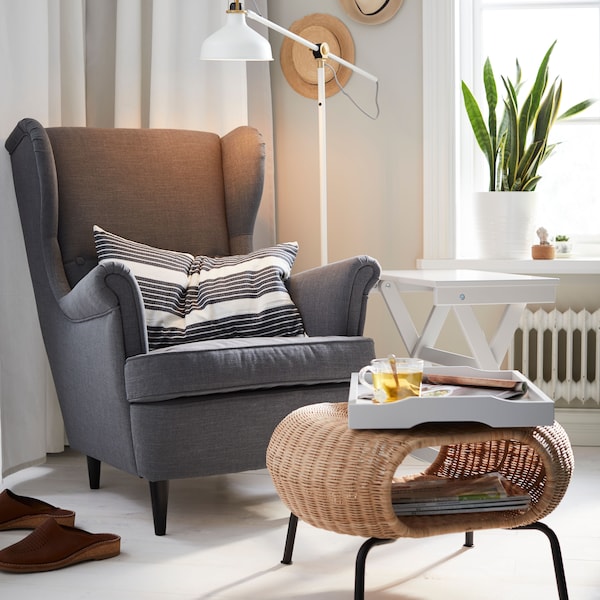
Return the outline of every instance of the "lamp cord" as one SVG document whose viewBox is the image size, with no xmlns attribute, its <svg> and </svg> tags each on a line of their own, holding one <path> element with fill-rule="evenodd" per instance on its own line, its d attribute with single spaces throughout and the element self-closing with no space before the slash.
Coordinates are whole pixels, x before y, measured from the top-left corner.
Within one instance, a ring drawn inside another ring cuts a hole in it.
<svg viewBox="0 0 600 600">
<path fill-rule="evenodd" d="M 380 110 L 378 98 L 379 86 L 379 81 L 375 82 L 375 103 L 376 111 L 374 115 L 370 114 L 357 103 L 344 88 L 339 81 L 337 75 L 336 70 L 329 64 L 326 61 L 325 64 L 331 71 L 335 81 L 341 93 L 348 98 L 351 103 L 361 112 L 370 119 L 375 120 L 380 116 Z"/>
<path fill-rule="evenodd" d="M 263 16 L 260 11 L 258 6 L 256 0 L 253 0 L 253 3 L 255 11 L 259 16 Z"/>
</svg>

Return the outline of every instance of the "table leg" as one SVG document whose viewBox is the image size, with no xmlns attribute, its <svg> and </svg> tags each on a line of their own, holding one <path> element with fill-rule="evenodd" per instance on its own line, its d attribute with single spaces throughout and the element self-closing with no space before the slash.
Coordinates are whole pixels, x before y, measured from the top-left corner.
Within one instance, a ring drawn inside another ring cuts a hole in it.
<svg viewBox="0 0 600 600">
<path fill-rule="evenodd" d="M 411 316 L 396 286 L 390 282 L 380 282 L 379 289 L 398 330 L 403 342 L 411 356 L 414 356 L 413 351 L 419 340 L 419 336 Z"/>
<path fill-rule="evenodd" d="M 490 347 L 494 355 L 500 362 L 504 357 L 513 339 L 515 332 L 519 326 L 522 314 L 527 305 L 524 302 L 519 304 L 510 304 L 506 306 L 503 314 L 490 344 Z"/>
<path fill-rule="evenodd" d="M 503 356 L 499 358 L 493 354 L 487 339 L 476 316 L 471 306 L 454 306 L 453 308 L 472 353 L 477 362 L 480 369 L 486 369 L 491 370 L 498 369 Z"/>
<path fill-rule="evenodd" d="M 446 306 L 434 306 L 431 310 L 424 326 L 417 344 L 413 350 L 412 356 L 420 356 L 425 349 L 435 349 L 435 344 L 439 336 L 450 311 L 450 307 Z"/>
</svg>

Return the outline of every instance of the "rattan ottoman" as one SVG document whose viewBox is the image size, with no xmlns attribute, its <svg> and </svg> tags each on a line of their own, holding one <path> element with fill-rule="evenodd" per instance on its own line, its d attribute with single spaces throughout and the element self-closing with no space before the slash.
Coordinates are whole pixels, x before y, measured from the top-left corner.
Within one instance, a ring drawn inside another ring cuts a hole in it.
<svg viewBox="0 0 600 600">
<path fill-rule="evenodd" d="M 283 562 L 290 563 L 298 519 L 322 529 L 369 538 L 359 550 L 356 566 L 355 599 L 364 598 L 364 568 L 367 553 L 372 546 L 404 537 L 416 538 L 455 532 L 467 532 L 466 545 L 472 545 L 473 531 L 494 528 L 528 528 L 543 531 L 550 539 L 560 599 L 565 600 L 568 596 L 558 539 L 552 530 L 539 521 L 558 505 L 566 492 L 573 468 L 573 455 L 568 437 L 560 424 L 531 428 L 493 428 L 475 423 L 422 425 L 408 430 L 352 430 L 348 428 L 347 405 L 324 403 L 300 408 L 286 417 L 275 429 L 267 450 L 267 466 L 278 494 L 291 513 Z M 397 517 L 391 502 L 392 481 L 397 468 L 410 453 L 418 448 L 439 446 L 440 450 L 435 461 L 420 473 L 409 477 L 467 478 L 497 471 L 531 495 L 529 510 Z"/>
</svg>

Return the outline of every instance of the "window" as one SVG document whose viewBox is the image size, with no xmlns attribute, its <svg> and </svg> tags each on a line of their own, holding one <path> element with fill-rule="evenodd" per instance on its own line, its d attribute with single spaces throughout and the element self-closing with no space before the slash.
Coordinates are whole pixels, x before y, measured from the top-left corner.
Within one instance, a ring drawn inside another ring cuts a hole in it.
<svg viewBox="0 0 600 600">
<path fill-rule="evenodd" d="M 490 57 L 501 93 L 500 74 L 515 75 L 515 57 L 520 60 L 526 89 L 532 81 L 543 55 L 553 41 L 558 40 L 550 62 L 550 77 L 561 76 L 565 87 L 561 107 L 563 111 L 578 101 L 591 97 L 600 98 L 600 0 L 581 0 L 574 2 L 554 0 L 450 0 L 442 4 L 433 0 L 423 0 L 424 83 L 425 113 L 424 141 L 426 150 L 424 158 L 425 223 L 433 223 L 430 231 L 425 232 L 425 258 L 460 258 L 469 256 L 469 234 L 464 229 L 464 214 L 472 189 L 483 190 L 487 187 L 485 162 L 473 139 L 460 94 L 460 79 L 466 80 L 481 104 L 483 97 L 481 75 L 485 58 Z M 571 120 L 556 125 L 551 133 L 552 141 L 561 142 L 557 152 L 539 169 L 543 178 L 538 190 L 544 194 L 544 226 L 554 235 L 561 233 L 586 241 L 600 238 L 600 169 L 600 105 L 596 105 Z"/>
</svg>

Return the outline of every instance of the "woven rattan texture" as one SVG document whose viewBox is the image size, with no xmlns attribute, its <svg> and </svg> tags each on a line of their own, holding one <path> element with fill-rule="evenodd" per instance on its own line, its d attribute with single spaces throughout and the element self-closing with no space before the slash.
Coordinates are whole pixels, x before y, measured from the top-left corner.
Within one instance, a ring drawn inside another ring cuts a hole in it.
<svg viewBox="0 0 600 600">
<path fill-rule="evenodd" d="M 380 538 L 419 537 L 492 528 L 511 528 L 540 520 L 558 505 L 567 489 L 573 468 L 573 456 L 568 437 L 560 425 L 531 428 L 496 428 L 475 424 L 433 424 L 406 430 L 352 430 L 348 428 L 347 405 L 323 403 L 300 408 L 286 417 L 274 431 L 267 452 L 267 465 L 277 491 L 283 502 L 298 518 L 316 527 L 340 533 Z M 526 512 L 508 511 L 425 516 L 395 516 L 391 502 L 391 486 L 395 471 L 409 453 L 418 448 L 441 446 L 437 459 L 421 473 L 409 476 L 464 478 L 497 471 L 531 494 L 531 506 Z"/>
</svg>

